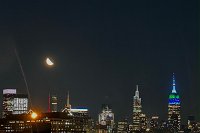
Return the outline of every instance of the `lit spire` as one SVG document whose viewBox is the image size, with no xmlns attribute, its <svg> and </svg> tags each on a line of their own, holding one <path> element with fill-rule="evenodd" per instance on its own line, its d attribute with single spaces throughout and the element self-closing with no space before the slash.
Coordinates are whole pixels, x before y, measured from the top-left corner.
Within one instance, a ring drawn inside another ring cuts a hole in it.
<svg viewBox="0 0 200 133">
<path fill-rule="evenodd" d="M 175 78 L 175 74 L 173 72 L 173 85 L 172 83 L 173 88 L 172 93 L 176 93 L 176 85 Z"/>
<path fill-rule="evenodd" d="M 139 94 L 138 85 L 136 85 L 135 97 L 139 97 Z"/>
<path fill-rule="evenodd" d="M 69 91 L 68 90 L 67 99 L 67 103 L 66 107 L 69 109 L 71 108 L 70 101 Z"/>
<path fill-rule="evenodd" d="M 136 85 L 135 97 L 134 95 L 133 100 L 133 112 L 137 113 L 140 112 L 141 112 L 141 107 L 142 109 L 141 102 L 141 98 L 139 96 L 139 85 Z"/>
</svg>

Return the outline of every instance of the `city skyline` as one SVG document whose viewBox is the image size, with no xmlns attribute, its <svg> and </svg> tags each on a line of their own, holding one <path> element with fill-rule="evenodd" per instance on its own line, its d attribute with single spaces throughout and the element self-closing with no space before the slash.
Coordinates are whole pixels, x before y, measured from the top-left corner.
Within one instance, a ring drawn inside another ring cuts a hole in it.
<svg viewBox="0 0 200 133">
<path fill-rule="evenodd" d="M 177 89 L 181 98 L 181 115 L 185 123 L 188 115 L 194 115 L 200 120 L 199 112 L 200 106 L 198 95 L 200 94 L 199 87 L 199 57 L 197 9 L 197 1 L 192 1 L 188 2 L 182 1 L 149 2 L 151 1 L 140 2 L 138 1 L 126 2 L 114 1 L 116 2 L 98 1 L 90 2 L 70 2 L 56 3 L 49 1 L 49 3 L 43 2 L 18 2 L 14 1 L 10 3 L 5 2 L 1 2 L 0 15 L 2 21 L 0 21 L 0 63 L 0 87 L 2 91 L 5 88 L 16 88 L 19 93 L 27 93 L 23 78 L 16 57 L 14 50 L 17 50 L 25 73 L 30 90 L 31 99 L 35 108 L 42 111 L 47 111 L 48 107 L 48 102 L 49 90 L 58 96 L 59 110 L 66 104 L 67 91 L 70 91 L 71 103 L 74 107 L 83 106 L 88 108 L 93 118 L 97 118 L 101 108 L 101 104 L 107 103 L 112 105 L 112 110 L 115 114 L 115 119 L 119 120 L 125 117 L 132 119 L 132 102 L 135 89 L 135 85 L 140 84 L 140 92 L 142 100 L 142 111 L 150 116 L 157 115 L 162 119 L 167 119 L 168 110 L 168 95 L 170 94 L 171 80 L 172 73 L 176 73 Z M 45 60 L 48 56 L 54 63 L 53 67 L 46 66 Z M 0 105 L 2 111 L 2 102 Z"/>
<path fill-rule="evenodd" d="M 138 130 L 140 129 L 139 122 L 140 124 L 140 116 L 146 115 L 144 116 L 148 118 L 148 119 L 154 115 L 159 115 L 157 114 L 149 115 L 148 112 L 146 112 L 142 111 L 142 100 L 140 97 L 139 90 L 139 86 L 142 86 L 140 85 L 136 85 L 135 95 L 133 95 L 133 108 L 132 106 L 133 111 L 131 115 L 132 115 L 132 118 L 128 118 L 127 115 L 124 115 L 122 119 L 116 120 L 118 121 L 123 119 L 127 119 L 130 123 L 134 122 L 133 123 L 133 129 Z M 166 121 L 171 121 L 171 119 L 173 111 L 175 111 L 176 113 L 174 114 L 177 114 L 177 107 L 175 106 L 175 108 L 173 107 L 174 105 L 178 105 L 178 117 L 181 117 L 181 111 L 182 113 L 180 106 L 180 99 L 181 99 L 176 89 L 176 86 L 175 73 L 172 73 L 172 78 L 170 87 L 171 93 L 169 93 L 168 110 L 168 119 L 162 119 L 164 118 L 160 119 Z M 41 111 L 40 109 L 40 113 L 44 112 L 63 112 L 63 110 L 74 108 L 77 109 L 85 109 L 87 108 L 83 106 L 79 106 L 75 107 L 70 104 L 70 98 L 69 91 L 67 92 L 66 102 L 64 106 L 63 106 L 59 109 L 57 109 L 57 106 L 61 103 L 57 103 L 57 96 L 54 95 L 56 94 L 51 94 L 50 90 L 49 92 L 48 101 L 48 109 Z M 16 95 L 16 90 L 17 89 L 4 89 L 3 91 L 3 95 L 7 93 L 11 92 L 12 95 L 13 91 Z M 181 124 L 186 124 L 184 120 L 184 122 L 182 121 L 181 123 L 181 118 L 179 118 L 179 129 Z M 102 103 L 103 105 L 112 106 L 111 104 L 106 103 Z M 29 106 L 29 109 L 35 109 L 34 104 L 33 106 Z M 189 115 L 187 116 L 183 116 L 182 118 L 186 120 Z M 24 94 L 17 94 L 18 95 L 26 95 Z M 92 118 L 96 120 L 96 117 L 94 117 Z M 56 105 L 56 107 L 52 107 Z M 50 99 L 53 98 L 54 100 Z M 91 110 L 90 113 L 92 114 Z M 155 103 L 154 103 L 155 105 L 157 104 Z M 136 115 L 134 114 L 135 112 L 136 114 Z M 135 128 L 134 126 L 135 126 L 137 127 Z M 28 95 L 27 98 L 28 100 Z M 15 106 L 17 106 L 16 104 Z M 55 110 L 57 111 L 54 111 Z"/>
<path fill-rule="evenodd" d="M 117 133 L 128 132 L 132 133 L 137 132 L 172 132 L 199 132 L 200 123 L 195 120 L 195 116 L 191 115 L 187 117 L 187 123 L 181 122 L 182 118 L 180 114 L 181 110 L 181 102 L 179 93 L 176 89 L 176 85 L 175 74 L 172 74 L 171 91 L 169 95 L 168 108 L 168 119 L 166 120 L 159 119 L 159 116 L 147 116 L 142 110 L 142 99 L 140 98 L 139 89 L 138 85 L 136 85 L 135 95 L 133 97 L 133 117 L 132 121 L 128 121 L 127 117 L 120 121 L 114 119 L 115 114 L 112 110 L 111 106 L 107 104 L 102 104 L 102 112 L 98 114 L 98 119 L 97 121 L 90 117 L 89 110 L 86 108 L 74 108 L 70 103 L 70 96 L 68 90 L 67 96 L 67 100 L 65 106 L 63 110 L 57 110 L 57 96 L 53 95 L 49 95 L 48 111 L 42 112 L 35 111 L 36 113 L 31 109 L 35 110 L 33 106 L 28 107 L 28 96 L 24 94 L 17 94 L 16 89 L 3 89 L 3 109 L 1 121 L 2 125 L 0 130 L 8 132 L 28 130 L 32 129 L 35 130 L 33 124 L 37 121 L 40 126 L 49 124 L 49 127 L 43 127 L 44 129 L 49 130 L 53 132 L 62 131 L 74 131 L 74 132 L 82 130 L 82 131 L 90 133 L 95 132 Z M 47 118 L 42 118 L 46 116 Z M 50 118 L 47 117 L 48 115 Z M 30 125 L 32 126 L 25 126 Z"/>
</svg>

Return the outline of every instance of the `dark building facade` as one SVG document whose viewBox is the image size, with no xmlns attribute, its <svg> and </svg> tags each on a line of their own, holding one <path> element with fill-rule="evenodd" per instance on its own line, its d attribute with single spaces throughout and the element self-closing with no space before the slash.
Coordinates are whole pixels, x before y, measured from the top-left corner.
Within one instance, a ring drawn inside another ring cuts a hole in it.
<svg viewBox="0 0 200 133">
<path fill-rule="evenodd" d="M 45 131 L 49 131 L 52 133 L 84 133 L 89 132 L 89 123 L 90 117 L 77 114 L 70 115 L 65 112 L 52 112 L 50 113 L 46 113 L 38 114 L 38 117 L 34 119 L 33 118 L 32 119 L 30 114 L 10 115 L 9 115 L 5 118 L 1 119 L 0 122 L 1 127 L 0 128 L 0 132 L 25 132 L 27 133 L 33 131 L 37 126 L 41 128 L 38 129 Z"/>
</svg>

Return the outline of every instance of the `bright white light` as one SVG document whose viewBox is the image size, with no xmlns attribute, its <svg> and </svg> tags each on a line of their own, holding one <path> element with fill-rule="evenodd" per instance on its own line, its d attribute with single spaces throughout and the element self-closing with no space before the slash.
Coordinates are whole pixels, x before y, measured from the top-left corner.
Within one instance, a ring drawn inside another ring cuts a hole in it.
<svg viewBox="0 0 200 133">
<path fill-rule="evenodd" d="M 51 66 L 55 64 L 48 58 L 46 60 L 47 65 Z"/>
<path fill-rule="evenodd" d="M 72 112 L 87 112 L 89 110 L 87 109 L 71 109 Z"/>
<path fill-rule="evenodd" d="M 3 94 L 16 94 L 16 89 L 4 89 L 3 92 Z"/>
</svg>

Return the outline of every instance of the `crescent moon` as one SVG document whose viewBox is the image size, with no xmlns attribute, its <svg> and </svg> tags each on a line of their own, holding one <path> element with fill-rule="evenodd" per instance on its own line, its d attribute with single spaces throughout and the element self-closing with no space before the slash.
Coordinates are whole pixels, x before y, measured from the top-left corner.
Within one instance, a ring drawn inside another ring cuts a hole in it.
<svg viewBox="0 0 200 133">
<path fill-rule="evenodd" d="M 51 66 L 55 64 L 48 58 L 46 60 L 47 65 Z"/>
</svg>

